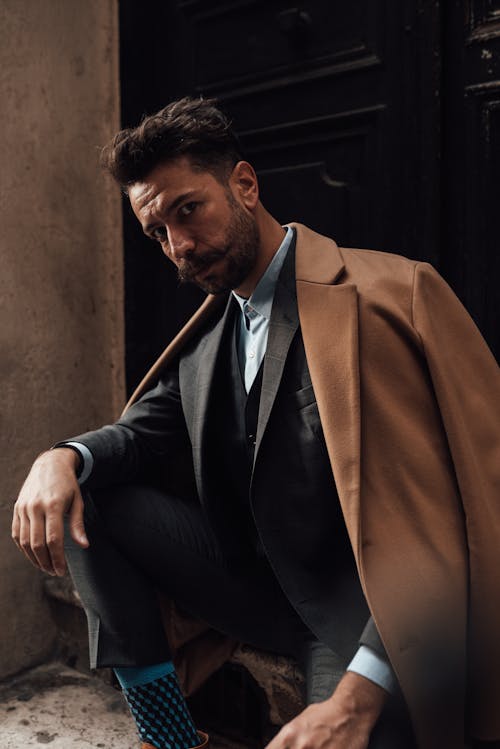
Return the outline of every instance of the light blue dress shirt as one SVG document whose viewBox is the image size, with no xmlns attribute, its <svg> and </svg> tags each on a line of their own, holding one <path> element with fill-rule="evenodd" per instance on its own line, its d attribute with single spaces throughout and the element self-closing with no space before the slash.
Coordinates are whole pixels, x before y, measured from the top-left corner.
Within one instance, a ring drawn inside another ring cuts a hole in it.
<svg viewBox="0 0 500 749">
<path fill-rule="evenodd" d="M 271 312 L 276 284 L 293 237 L 293 230 L 287 226 L 285 237 L 249 299 L 245 299 L 233 292 L 242 312 L 238 322 L 238 354 L 247 394 L 256 376 L 265 354 L 267 344 Z M 361 644 L 346 670 L 358 673 L 392 693 L 396 691 L 397 683 L 390 664 L 371 648 Z M 79 451 L 82 461 L 82 468 L 79 478 L 79 483 L 83 483 L 90 475 L 93 465 L 93 456 L 86 446 L 76 442 L 64 443 Z"/>
<path fill-rule="evenodd" d="M 81 485 L 88 479 L 91 474 L 93 468 L 94 460 L 92 452 L 82 443 L 71 441 L 66 441 L 68 442 L 61 443 L 55 446 L 55 448 L 62 447 L 72 447 L 80 456 L 81 461 L 80 464 L 80 471 L 78 475 L 78 483 Z"/>
<path fill-rule="evenodd" d="M 246 392 L 250 390 L 264 357 L 267 345 L 270 318 L 276 284 L 293 237 L 293 230 L 287 226 L 286 235 L 253 292 L 248 300 L 233 292 L 235 298 L 240 306 L 242 313 L 238 322 L 238 352 L 240 367 L 244 377 Z"/>
</svg>

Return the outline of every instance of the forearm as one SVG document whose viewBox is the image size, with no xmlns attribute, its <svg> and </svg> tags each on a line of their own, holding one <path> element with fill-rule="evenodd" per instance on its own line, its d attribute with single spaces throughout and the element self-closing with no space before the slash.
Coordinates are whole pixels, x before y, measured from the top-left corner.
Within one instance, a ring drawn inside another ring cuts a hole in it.
<svg viewBox="0 0 500 749">
<path fill-rule="evenodd" d="M 135 439 L 133 434 L 129 434 L 127 429 L 117 424 L 105 426 L 97 430 L 78 435 L 56 445 L 57 449 L 70 449 L 65 447 L 67 442 L 72 443 L 75 455 L 80 454 L 78 479 L 81 484 L 90 489 L 102 488 L 111 484 L 133 482 L 142 473 L 146 473 L 152 461 L 152 456 L 142 449 L 140 440 Z"/>
<path fill-rule="evenodd" d="M 386 690 L 372 681 L 356 673 L 347 671 L 340 681 L 334 693 L 330 699 L 337 707 L 341 706 L 347 717 L 355 723 L 361 731 L 369 735 L 374 727 L 389 696 Z"/>
<path fill-rule="evenodd" d="M 181 404 L 177 372 L 173 371 L 166 374 L 156 387 L 149 391 L 114 424 L 67 439 L 85 445 L 92 455 L 92 469 L 85 483 L 88 488 L 101 488 L 111 484 L 148 480 L 156 471 L 169 472 L 189 471 L 191 456 L 191 448 Z"/>
</svg>

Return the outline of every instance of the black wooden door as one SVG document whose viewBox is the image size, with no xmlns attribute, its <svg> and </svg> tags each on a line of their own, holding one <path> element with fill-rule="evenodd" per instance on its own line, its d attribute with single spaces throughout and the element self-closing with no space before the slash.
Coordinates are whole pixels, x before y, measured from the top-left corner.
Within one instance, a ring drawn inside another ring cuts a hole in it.
<svg viewBox="0 0 500 749">
<path fill-rule="evenodd" d="M 208 4 L 191 0 L 183 4 L 194 30 L 195 78 L 198 91 L 216 95 L 233 115 L 249 158 L 256 166 L 260 175 L 264 202 L 281 221 L 300 220 L 344 244 L 402 251 L 417 257 L 436 257 L 435 204 L 430 203 L 422 175 L 426 171 L 432 191 L 436 186 L 438 109 L 430 89 L 435 71 L 433 58 L 423 59 L 428 50 L 419 46 L 418 39 L 433 33 L 432 2 L 425 18 L 418 15 L 415 3 L 329 0 L 304 0 L 298 8 L 287 1 L 215 3 Z M 418 142 L 423 130 L 429 135 L 425 141 Z"/>
<path fill-rule="evenodd" d="M 498 347 L 498 307 L 495 296 L 499 268 L 494 246 L 496 240 L 495 181 L 499 171 L 497 94 L 499 82 L 496 34 L 500 11 L 493 0 L 451 2 L 442 7 L 436 0 L 304 0 L 299 4 L 284 0 L 188 0 L 148 3 L 148 16 L 135 0 L 121 0 L 123 124 L 134 124 L 143 112 L 152 112 L 174 97 L 188 93 L 216 96 L 234 121 L 247 156 L 259 173 L 264 204 L 283 222 L 297 220 L 331 236 L 341 244 L 393 251 L 435 263 L 468 305 L 491 345 Z M 173 269 L 168 269 L 158 251 L 144 243 L 128 215 L 126 222 L 127 374 L 131 387 L 201 297 L 196 291 L 178 290 Z"/>
<path fill-rule="evenodd" d="M 499 238 L 500 212 L 500 0 L 469 0 L 469 2 L 451 2 L 447 7 L 444 30 L 445 67 L 443 81 L 443 223 L 441 271 L 460 296 L 481 329 L 498 359 L 500 355 L 500 266 Z"/>
</svg>

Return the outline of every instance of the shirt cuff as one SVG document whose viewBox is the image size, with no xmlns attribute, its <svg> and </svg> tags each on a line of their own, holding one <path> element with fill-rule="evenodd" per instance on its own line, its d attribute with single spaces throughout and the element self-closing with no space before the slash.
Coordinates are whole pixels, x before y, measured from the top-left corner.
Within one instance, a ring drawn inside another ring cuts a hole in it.
<svg viewBox="0 0 500 749">
<path fill-rule="evenodd" d="M 73 449 L 80 455 L 81 463 L 77 476 L 78 484 L 81 485 L 88 479 L 93 469 L 94 460 L 91 450 L 83 444 L 79 442 L 69 441 L 65 441 L 54 446 L 54 449 L 65 447 L 69 447 Z"/>
<path fill-rule="evenodd" d="M 389 663 L 371 648 L 365 645 L 361 645 L 346 670 L 354 672 L 368 679 L 381 687 L 391 694 L 397 694 L 397 682 L 393 671 Z"/>
</svg>

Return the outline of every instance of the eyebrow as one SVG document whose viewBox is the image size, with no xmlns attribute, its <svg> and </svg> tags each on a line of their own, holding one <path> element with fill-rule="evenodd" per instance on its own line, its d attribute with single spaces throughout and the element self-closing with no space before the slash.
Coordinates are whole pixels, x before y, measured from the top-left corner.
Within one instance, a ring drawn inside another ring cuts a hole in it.
<svg viewBox="0 0 500 749">
<path fill-rule="evenodd" d="M 187 199 L 193 196 L 197 191 L 196 189 L 192 189 L 176 197 L 168 207 L 166 212 L 169 213 L 176 208 L 183 202 Z M 150 233 L 154 228 L 158 226 L 158 222 L 154 222 L 147 225 L 143 230 L 146 235 Z"/>
</svg>

